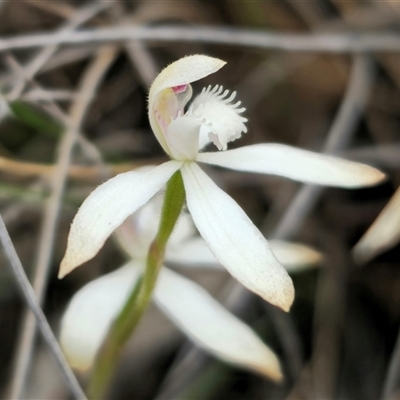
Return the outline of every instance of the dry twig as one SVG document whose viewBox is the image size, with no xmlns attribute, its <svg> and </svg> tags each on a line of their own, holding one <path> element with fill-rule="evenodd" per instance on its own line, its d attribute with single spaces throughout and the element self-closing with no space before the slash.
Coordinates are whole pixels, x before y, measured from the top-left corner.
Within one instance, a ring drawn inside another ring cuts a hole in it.
<svg viewBox="0 0 400 400">
<path fill-rule="evenodd" d="M 68 364 L 48 323 L 39 303 L 35 293 L 27 277 L 10 238 L 6 227 L 1 216 L 0 217 L 0 239 L 6 255 L 11 267 L 12 272 L 16 280 L 27 305 L 28 305 L 35 317 L 42 334 L 66 379 L 70 388 L 76 399 L 81 400 L 87 399 L 86 397 Z"/>
<path fill-rule="evenodd" d="M 71 105 L 70 118 L 73 124 L 64 134 L 59 147 L 58 161 L 51 180 L 52 191 L 45 207 L 45 214 L 40 236 L 38 254 L 33 281 L 33 287 L 41 305 L 47 284 L 51 257 L 58 219 L 61 199 L 63 194 L 70 161 L 71 151 L 77 139 L 78 133 L 88 107 L 94 96 L 101 80 L 108 68 L 114 60 L 116 53 L 116 47 L 103 47 L 99 52 L 82 77 L 77 100 Z M 11 394 L 11 398 L 19 398 L 23 389 L 30 363 L 35 333 L 35 321 L 29 312 L 25 317 L 18 349 L 18 353 Z"/>
<path fill-rule="evenodd" d="M 110 27 L 66 33 L 54 33 L 50 32 L 18 36 L 0 39 L 0 52 L 54 45 L 121 42 L 128 40 L 135 40 L 157 42 L 188 42 L 221 44 L 233 46 L 303 52 L 347 53 L 356 52 L 400 52 L 400 35 L 396 33 L 377 33 L 373 34 L 365 33 L 329 34 L 290 34 L 232 28 L 218 28 L 199 26 L 190 27 L 170 25 L 172 26 L 164 26 Z"/>
</svg>

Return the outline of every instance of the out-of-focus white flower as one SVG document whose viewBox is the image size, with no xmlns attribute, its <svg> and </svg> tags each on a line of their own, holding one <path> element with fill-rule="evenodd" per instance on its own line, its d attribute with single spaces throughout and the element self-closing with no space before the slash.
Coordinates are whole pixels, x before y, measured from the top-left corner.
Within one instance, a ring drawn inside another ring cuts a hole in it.
<svg viewBox="0 0 400 400">
<path fill-rule="evenodd" d="M 111 233 L 130 215 L 157 193 L 177 170 L 181 171 L 185 188 L 187 206 L 197 228 L 218 261 L 225 268 L 243 285 L 269 302 L 285 310 L 289 309 L 295 296 L 292 281 L 271 250 L 269 244 L 235 201 L 215 184 L 199 167 L 198 162 L 205 163 L 242 171 L 279 175 L 309 183 L 347 187 L 358 187 L 372 185 L 382 180 L 384 175 L 372 167 L 278 144 L 260 144 L 226 151 L 227 143 L 239 138 L 246 129 L 240 102 L 233 103 L 236 93 L 230 94 L 219 86 L 205 89 L 193 102 L 185 113 L 185 107 L 192 95 L 191 83 L 219 70 L 226 62 L 203 55 L 195 55 L 180 59 L 163 70 L 154 81 L 149 91 L 149 118 L 154 134 L 171 160 L 146 172 L 133 171 L 118 175 L 97 188 L 83 203 L 71 226 L 66 254 L 61 264 L 59 276 L 63 277 L 79 265 L 95 256 Z M 221 152 L 199 152 L 207 142 L 213 142 Z"/>
<path fill-rule="evenodd" d="M 166 263 L 170 263 L 173 265 L 192 268 L 200 268 L 220 270 L 224 268 L 218 262 L 209 249 L 207 245 L 201 237 L 197 236 L 193 236 L 185 241 L 183 246 L 170 246 L 167 248 Z M 321 253 L 308 246 L 298 243 L 287 242 L 279 240 L 269 240 L 270 247 L 279 261 L 289 273 L 296 273 L 304 271 L 311 268 L 314 268 L 321 263 L 323 258 Z"/>
<path fill-rule="evenodd" d="M 356 261 L 360 263 L 365 263 L 377 255 L 389 249 L 395 245 L 400 241 L 400 188 L 398 188 L 396 192 L 371 226 L 355 246 L 353 250 L 353 254 Z"/>
<path fill-rule="evenodd" d="M 120 245 L 131 259 L 126 265 L 87 284 L 74 295 L 62 319 L 60 340 L 64 351 L 72 367 L 81 370 L 87 370 L 92 366 L 97 352 L 105 338 L 109 328 L 120 311 L 144 268 L 149 247 L 157 231 L 159 217 L 161 206 L 161 196 L 156 196 L 124 222 L 116 231 L 116 237 Z M 274 380 L 279 380 L 282 376 L 278 358 L 247 325 L 230 313 L 205 290 L 195 283 L 164 266 L 161 270 L 153 298 L 158 307 L 193 341 L 213 355 L 223 360 L 264 375 Z M 175 259 L 183 266 L 191 267 L 201 265 L 213 268 L 221 268 L 203 240 L 197 236 L 189 214 L 185 213 L 181 216 L 168 244 L 166 262 L 172 263 Z M 319 253 L 303 245 L 277 242 L 278 258 L 283 263 L 288 262 L 292 269 L 312 264 L 320 260 Z"/>
</svg>

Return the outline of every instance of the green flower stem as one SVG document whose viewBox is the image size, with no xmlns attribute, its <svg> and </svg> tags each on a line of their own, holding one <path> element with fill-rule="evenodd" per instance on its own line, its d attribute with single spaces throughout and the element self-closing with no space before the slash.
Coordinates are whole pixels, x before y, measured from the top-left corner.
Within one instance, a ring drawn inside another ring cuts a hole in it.
<svg viewBox="0 0 400 400">
<path fill-rule="evenodd" d="M 147 258 L 146 267 L 144 273 L 135 286 L 123 308 L 110 329 L 108 336 L 98 355 L 89 386 L 88 394 L 90 399 L 100 399 L 104 398 L 121 352 L 126 342 L 133 333 L 149 303 L 155 286 L 158 275 L 164 259 L 165 249 L 166 245 L 181 212 L 185 199 L 185 193 L 181 174 L 178 170 L 167 183 L 159 228 L 156 237 L 150 246 Z"/>
</svg>

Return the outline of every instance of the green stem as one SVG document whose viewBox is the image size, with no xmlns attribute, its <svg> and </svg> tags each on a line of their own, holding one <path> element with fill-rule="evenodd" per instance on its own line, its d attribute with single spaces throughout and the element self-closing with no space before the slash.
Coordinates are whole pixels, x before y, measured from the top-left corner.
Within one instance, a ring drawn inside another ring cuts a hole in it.
<svg viewBox="0 0 400 400">
<path fill-rule="evenodd" d="M 155 286 L 159 271 L 163 263 L 166 245 L 181 212 L 185 199 L 185 193 L 181 174 L 178 170 L 167 183 L 159 228 L 156 237 L 150 246 L 147 258 L 146 267 L 143 275 L 138 281 L 131 293 L 123 308 L 110 329 L 108 336 L 97 357 L 96 363 L 93 371 L 88 391 L 90 399 L 100 399 L 104 398 L 121 352 L 126 342 L 132 334 L 139 322 L 150 301 Z"/>
</svg>

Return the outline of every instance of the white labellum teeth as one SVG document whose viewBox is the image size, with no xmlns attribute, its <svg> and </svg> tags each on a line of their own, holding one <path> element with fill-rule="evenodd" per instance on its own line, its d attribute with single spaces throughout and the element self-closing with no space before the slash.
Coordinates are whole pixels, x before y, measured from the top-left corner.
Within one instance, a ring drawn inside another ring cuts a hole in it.
<svg viewBox="0 0 400 400">
<path fill-rule="evenodd" d="M 213 88 L 209 87 L 203 89 L 200 95 L 195 98 L 188 112 L 189 115 L 200 120 L 202 125 L 206 127 L 206 132 L 210 140 L 216 145 L 219 150 L 226 150 L 229 142 L 241 137 L 242 132 L 248 132 L 245 123 L 247 119 L 239 115 L 246 110 L 243 108 L 239 108 L 241 101 L 234 104 L 230 104 L 236 98 L 236 92 L 232 92 L 229 96 L 229 90 L 224 91 L 222 86 L 217 85 Z"/>
</svg>

